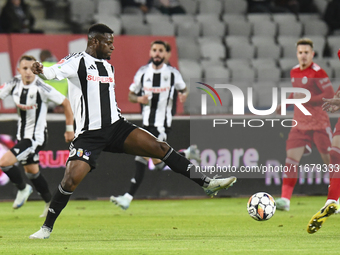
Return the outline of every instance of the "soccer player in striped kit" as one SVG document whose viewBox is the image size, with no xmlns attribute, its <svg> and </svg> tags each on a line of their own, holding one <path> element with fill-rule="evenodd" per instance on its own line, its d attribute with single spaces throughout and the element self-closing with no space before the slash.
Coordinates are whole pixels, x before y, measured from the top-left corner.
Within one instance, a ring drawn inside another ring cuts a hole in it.
<svg viewBox="0 0 340 255">
<path fill-rule="evenodd" d="M 147 130 L 161 141 L 166 141 L 171 128 L 173 106 L 176 102 L 174 99 L 175 92 L 178 91 L 178 97 L 181 103 L 185 103 L 187 96 L 187 87 L 183 80 L 181 75 L 177 69 L 165 63 L 168 63 L 169 47 L 166 42 L 159 40 L 151 43 L 150 54 L 151 62 L 138 70 L 129 89 L 129 101 L 133 103 L 139 103 L 143 106 L 142 108 L 143 128 Z M 135 162 L 136 168 L 135 175 L 131 180 L 129 191 L 122 196 L 111 196 L 110 200 L 115 204 L 126 210 L 129 206 L 144 177 L 145 170 L 148 164 L 149 158 L 135 156 Z M 192 145 L 187 149 L 180 153 L 188 159 L 194 159 L 200 162 L 199 151 L 196 145 Z M 153 158 L 152 160 L 156 170 L 162 170 L 165 164 L 161 159 Z"/>
<path fill-rule="evenodd" d="M 74 138 L 73 125 L 73 113 L 68 99 L 49 85 L 45 83 L 31 71 L 31 65 L 37 60 L 32 56 L 24 55 L 20 58 L 18 70 L 19 75 L 14 77 L 11 81 L 7 82 L 0 86 L 0 100 L 11 94 L 18 110 L 18 122 L 17 137 L 18 143 L 3 155 L 0 160 L 0 167 L 8 176 L 10 180 L 18 189 L 17 195 L 13 205 L 13 209 L 18 209 L 25 203 L 32 192 L 32 188 L 22 177 L 19 168 L 14 164 L 19 161 L 24 167 L 26 175 L 31 181 L 36 190 L 41 196 L 46 204 L 43 213 L 40 217 L 46 217 L 50 201 L 52 196 L 49 190 L 47 182 L 39 170 L 39 156 L 38 152 L 43 148 L 46 143 L 47 129 L 46 119 L 48 107 L 48 102 L 51 101 L 59 105 L 63 105 L 65 110 L 66 124 L 65 141 L 70 142 Z"/>
<path fill-rule="evenodd" d="M 148 132 L 132 124 L 122 117 L 115 98 L 115 88 L 114 69 L 108 62 L 114 49 L 113 42 L 114 38 L 112 29 L 103 24 L 94 24 L 89 28 L 87 47 L 85 51 L 71 54 L 60 61 L 56 65 L 46 68 L 37 62 L 32 65 L 33 72 L 49 79 L 60 79 L 67 78 L 69 86 L 69 96 L 75 119 L 75 138 L 71 144 L 69 157 L 66 166 L 65 175 L 52 198 L 48 214 L 44 223 L 40 230 L 30 236 L 31 239 L 47 239 L 51 234 L 55 221 L 68 202 L 73 192 L 87 174 L 96 167 L 96 162 L 101 152 L 123 153 L 161 159 L 174 171 L 183 175 L 200 185 L 208 195 L 213 195 L 222 189 L 227 189 L 236 181 L 236 177 L 232 177 L 220 179 L 211 179 L 203 175 L 192 177 L 190 172 L 195 166 L 188 160 L 179 154 L 166 143 L 159 140 Z"/>
</svg>

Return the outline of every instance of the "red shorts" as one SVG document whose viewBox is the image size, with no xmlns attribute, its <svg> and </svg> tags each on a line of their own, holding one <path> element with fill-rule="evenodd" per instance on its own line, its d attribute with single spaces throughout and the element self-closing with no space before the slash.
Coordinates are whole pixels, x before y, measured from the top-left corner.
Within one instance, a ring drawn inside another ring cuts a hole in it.
<svg viewBox="0 0 340 255">
<path fill-rule="evenodd" d="M 313 144 L 315 145 L 320 153 L 325 154 L 329 153 L 329 150 L 331 147 L 332 132 L 330 127 L 328 127 L 324 130 L 305 130 L 307 131 L 296 129 L 298 128 L 292 128 L 289 134 L 288 138 L 286 142 L 286 150 L 287 150 L 300 147 L 305 147 L 305 150 L 304 155 L 309 154 L 312 152 L 312 148 Z M 340 129 L 340 125 L 339 123 L 339 127 Z"/>
<path fill-rule="evenodd" d="M 337 135 L 340 135 L 340 118 L 339 118 L 335 126 L 333 134 L 333 137 Z"/>
</svg>

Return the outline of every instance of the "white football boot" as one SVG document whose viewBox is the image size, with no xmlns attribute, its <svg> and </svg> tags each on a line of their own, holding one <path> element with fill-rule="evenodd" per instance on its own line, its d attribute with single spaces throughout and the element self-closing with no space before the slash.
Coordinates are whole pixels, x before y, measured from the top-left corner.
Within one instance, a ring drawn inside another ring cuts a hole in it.
<svg viewBox="0 0 340 255">
<path fill-rule="evenodd" d="M 124 210 L 127 210 L 129 208 L 130 204 L 134 197 L 127 193 L 126 193 L 122 196 L 117 196 L 119 197 L 112 196 L 110 197 L 110 201 L 116 205 L 120 207 Z"/>
<path fill-rule="evenodd" d="M 21 190 L 18 190 L 16 197 L 15 201 L 14 199 L 13 207 L 14 209 L 18 209 L 19 208 L 25 204 L 28 198 L 33 191 L 32 187 L 28 184 L 27 183 L 25 189 Z"/>
</svg>

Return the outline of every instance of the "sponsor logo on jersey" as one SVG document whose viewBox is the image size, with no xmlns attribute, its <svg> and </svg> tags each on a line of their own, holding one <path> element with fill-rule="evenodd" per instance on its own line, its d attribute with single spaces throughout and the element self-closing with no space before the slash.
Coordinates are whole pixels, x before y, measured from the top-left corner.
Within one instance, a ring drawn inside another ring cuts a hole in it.
<svg viewBox="0 0 340 255">
<path fill-rule="evenodd" d="M 89 151 L 85 150 L 84 153 L 86 156 L 90 156 L 91 155 L 91 151 Z"/>
<path fill-rule="evenodd" d="M 89 157 L 85 155 L 83 155 L 83 157 L 85 160 L 89 160 Z"/>
<path fill-rule="evenodd" d="M 90 75 L 88 75 L 87 78 L 88 81 L 96 81 L 94 82 L 98 81 L 104 83 L 114 82 L 114 79 L 111 77 L 105 77 Z"/>
<path fill-rule="evenodd" d="M 95 66 L 91 64 L 89 68 L 88 69 L 92 70 L 96 70 L 96 67 Z"/>
<path fill-rule="evenodd" d="M 146 87 L 142 88 L 145 89 L 143 90 L 147 92 L 158 93 L 166 92 L 166 91 L 170 90 L 170 89 L 169 85 L 168 87 Z"/>
<path fill-rule="evenodd" d="M 5 86 L 5 82 L 4 84 L 0 85 L 0 89 L 1 89 Z"/>
<path fill-rule="evenodd" d="M 83 153 L 83 149 L 79 148 L 77 152 L 77 156 L 80 157 L 82 157 Z"/>
</svg>

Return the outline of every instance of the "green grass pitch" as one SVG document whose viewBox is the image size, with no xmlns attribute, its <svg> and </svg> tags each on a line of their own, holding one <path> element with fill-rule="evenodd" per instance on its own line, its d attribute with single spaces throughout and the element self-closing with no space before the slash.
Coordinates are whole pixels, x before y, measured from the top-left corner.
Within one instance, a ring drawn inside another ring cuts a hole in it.
<svg viewBox="0 0 340 255">
<path fill-rule="evenodd" d="M 258 222 L 254 220 L 247 214 L 246 205 L 248 198 L 222 198 L 190 200 L 139 200 L 133 201 L 129 209 L 124 211 L 107 201 L 70 201 L 58 219 L 50 238 L 45 240 L 30 240 L 28 236 L 38 230 L 44 221 L 39 216 L 43 209 L 43 201 L 29 201 L 22 208 L 15 210 L 11 208 L 12 202 L 0 202 L 0 254 L 27 254 L 32 255 L 61 254 L 196 254 L 328 254 L 339 254 L 339 237 L 340 215 L 331 216 L 326 222 L 320 231 L 312 235 L 306 233 L 306 227 L 310 218 L 325 203 L 325 197 L 293 197 L 290 212 L 277 211 L 271 220 L 263 222 Z"/>
</svg>

